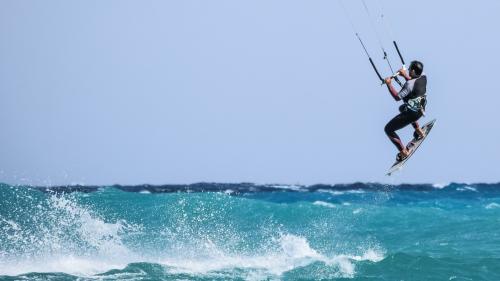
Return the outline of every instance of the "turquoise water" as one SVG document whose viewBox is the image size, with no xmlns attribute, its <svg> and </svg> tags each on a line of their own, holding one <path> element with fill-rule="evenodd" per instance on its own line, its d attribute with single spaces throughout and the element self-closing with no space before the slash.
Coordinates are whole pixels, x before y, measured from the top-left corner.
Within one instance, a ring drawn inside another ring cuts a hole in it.
<svg viewBox="0 0 500 281">
<path fill-rule="evenodd" d="M 359 183 L 350 185 L 282 186 L 262 186 L 250 184 L 208 184 L 159 186 L 69 187 L 42 188 L 0 185 L 0 280 L 500 280 L 500 184 L 471 184 L 389 186 Z"/>
</svg>

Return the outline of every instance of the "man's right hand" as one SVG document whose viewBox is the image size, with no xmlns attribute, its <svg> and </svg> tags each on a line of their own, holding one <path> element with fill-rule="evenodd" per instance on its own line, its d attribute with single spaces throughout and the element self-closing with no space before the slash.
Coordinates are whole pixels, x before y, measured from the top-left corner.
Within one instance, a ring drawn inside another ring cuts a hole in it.
<svg viewBox="0 0 500 281">
<path fill-rule="evenodd" d="M 389 85 L 389 83 L 390 85 L 392 81 L 392 77 L 388 77 L 384 79 L 385 84 Z"/>
<path fill-rule="evenodd" d="M 401 68 L 398 72 L 400 76 L 401 76 L 405 78 L 407 77 L 407 72 L 405 68 Z"/>
</svg>

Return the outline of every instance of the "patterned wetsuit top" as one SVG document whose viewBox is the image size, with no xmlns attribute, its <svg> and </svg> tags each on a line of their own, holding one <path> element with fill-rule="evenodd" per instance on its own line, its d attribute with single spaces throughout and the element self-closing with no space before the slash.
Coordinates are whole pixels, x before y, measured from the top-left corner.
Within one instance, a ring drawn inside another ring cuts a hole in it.
<svg viewBox="0 0 500 281">
<path fill-rule="evenodd" d="M 411 110 L 416 112 L 422 109 L 423 105 L 423 100 L 425 99 L 426 91 L 427 80 L 426 76 L 423 72 L 419 77 L 409 80 L 405 83 L 398 95 L 404 102 L 406 104 L 407 108 Z"/>
</svg>

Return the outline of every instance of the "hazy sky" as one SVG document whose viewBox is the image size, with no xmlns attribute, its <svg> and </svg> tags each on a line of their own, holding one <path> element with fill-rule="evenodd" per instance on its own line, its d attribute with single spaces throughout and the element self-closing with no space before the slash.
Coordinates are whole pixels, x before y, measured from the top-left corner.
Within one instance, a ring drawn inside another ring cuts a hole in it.
<svg viewBox="0 0 500 281">
<path fill-rule="evenodd" d="M 397 151 L 384 134 L 383 127 L 397 112 L 398 105 L 380 85 L 337 0 L 240 0 L 127 1 L 123 0 L 68 1 L 0 0 L 0 182 L 30 184 L 112 184 L 220 182 L 242 182 L 304 184 L 364 181 L 396 183 L 401 182 L 491 182 L 500 180 L 500 127 L 499 122 L 500 93 L 498 89 L 500 1 L 383 1 L 386 15 L 407 61 L 418 59 L 424 62 L 428 80 L 428 115 L 423 122 L 438 118 L 430 136 L 400 174 L 390 178 L 384 174 L 394 160 Z M 382 73 L 389 73 L 360 1 L 343 1 Z M 366 0 L 374 15 L 378 15 L 381 6 L 379 0 Z M 384 40 L 394 65 L 400 65 L 389 41 Z M 400 132 L 407 142 L 412 131 L 408 128 Z M 388 34 L 379 21 L 381 35 Z"/>
</svg>

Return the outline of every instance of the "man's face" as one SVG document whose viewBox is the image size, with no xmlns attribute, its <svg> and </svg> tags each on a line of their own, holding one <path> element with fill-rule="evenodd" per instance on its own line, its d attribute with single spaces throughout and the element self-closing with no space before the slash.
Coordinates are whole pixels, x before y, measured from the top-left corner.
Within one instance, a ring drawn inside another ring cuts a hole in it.
<svg viewBox="0 0 500 281">
<path fill-rule="evenodd" d="M 410 67 L 409 72 L 410 77 L 415 78 L 413 77 L 417 77 L 417 76 L 414 69 L 412 67 L 411 69 Z"/>
</svg>

